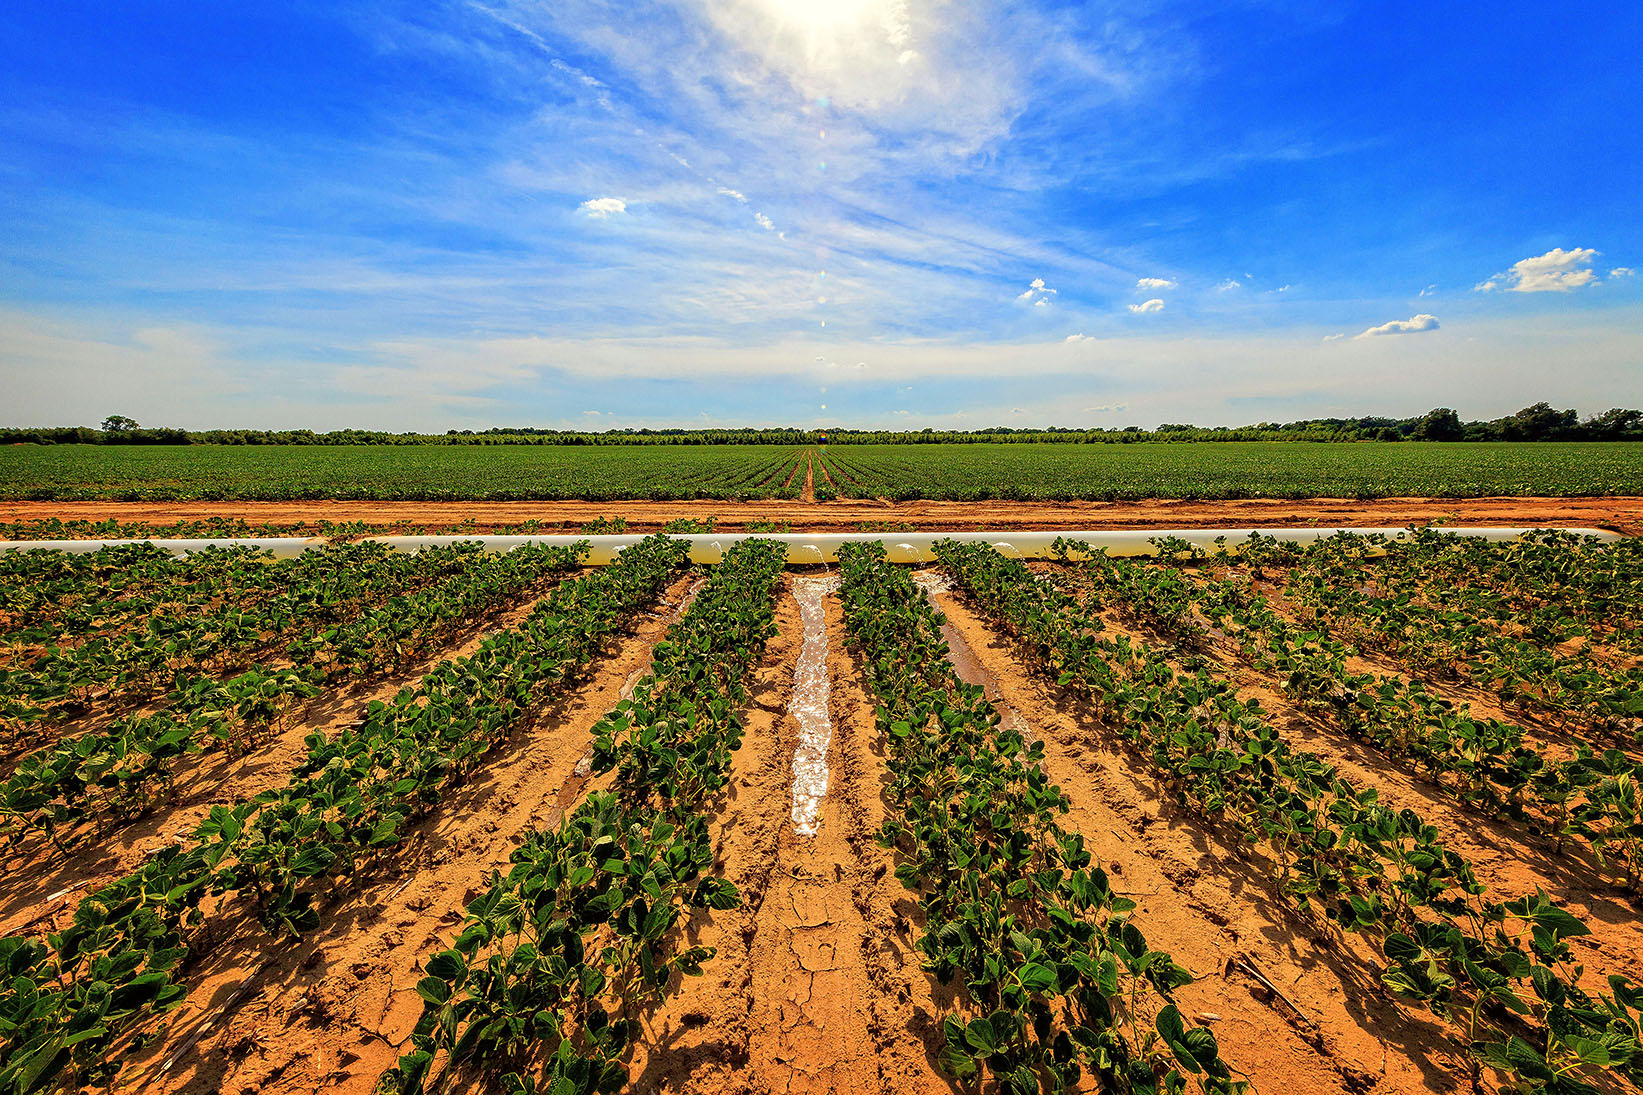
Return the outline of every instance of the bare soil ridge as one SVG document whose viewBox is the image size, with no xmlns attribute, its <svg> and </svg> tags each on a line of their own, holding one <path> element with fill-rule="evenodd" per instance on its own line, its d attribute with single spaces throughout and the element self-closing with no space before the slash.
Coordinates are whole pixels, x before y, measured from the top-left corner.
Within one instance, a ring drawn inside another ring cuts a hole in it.
<svg viewBox="0 0 1643 1095">
<path fill-rule="evenodd" d="M 1338 499 L 1152 500 L 1131 502 L 887 501 L 840 498 L 823 503 L 803 500 L 720 501 L 514 502 L 384 502 L 362 501 L 230 502 L 0 502 L 0 522 L 46 520 L 170 524 L 185 521 L 242 519 L 252 524 L 317 526 L 321 522 L 449 528 L 470 520 L 476 534 L 535 521 L 570 532 L 601 517 L 624 519 L 632 532 L 654 532 L 670 520 L 714 518 L 720 531 L 741 531 L 753 522 L 788 525 L 796 532 L 850 531 L 861 523 L 901 523 L 925 531 L 1140 528 L 1243 528 L 1300 526 L 1402 526 L 1440 522 L 1457 525 L 1602 528 L 1643 536 L 1643 497 L 1592 498 L 1505 497 L 1465 499 L 1416 497 L 1373 500 Z M 813 468 L 806 467 L 807 494 L 813 496 Z"/>
</svg>

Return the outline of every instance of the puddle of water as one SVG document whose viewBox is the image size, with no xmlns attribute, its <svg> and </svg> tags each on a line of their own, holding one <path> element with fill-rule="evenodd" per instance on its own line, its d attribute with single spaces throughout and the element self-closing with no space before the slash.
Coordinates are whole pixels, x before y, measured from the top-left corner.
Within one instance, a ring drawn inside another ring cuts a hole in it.
<svg viewBox="0 0 1643 1095">
<path fill-rule="evenodd" d="M 794 674 L 794 683 L 788 709 L 799 725 L 799 739 L 793 762 L 794 773 L 792 819 L 796 834 L 813 838 L 819 831 L 819 806 L 827 791 L 829 776 L 827 757 L 832 731 L 829 707 L 830 683 L 827 665 L 827 643 L 824 598 L 839 587 L 837 575 L 794 578 L 793 593 L 800 606 L 803 639 Z"/>
<path fill-rule="evenodd" d="M 951 590 L 951 582 L 950 577 L 945 571 L 937 570 L 922 570 L 913 572 L 911 576 L 915 584 L 925 592 L 927 596 L 933 599 L 937 595 Z"/>
</svg>

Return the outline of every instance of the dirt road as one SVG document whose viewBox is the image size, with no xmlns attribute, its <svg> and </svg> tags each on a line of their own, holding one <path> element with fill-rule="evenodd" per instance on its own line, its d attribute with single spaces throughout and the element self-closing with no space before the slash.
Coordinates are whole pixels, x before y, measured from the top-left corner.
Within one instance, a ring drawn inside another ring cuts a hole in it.
<svg viewBox="0 0 1643 1095">
<path fill-rule="evenodd" d="M 888 502 L 841 499 L 824 502 L 777 500 L 737 503 L 717 501 L 519 502 L 378 502 L 374 501 L 228 502 L 0 502 L 0 521 L 64 520 L 140 522 L 157 525 L 214 519 L 242 519 L 253 524 L 312 528 L 319 523 L 364 522 L 374 526 L 406 525 L 434 531 L 474 522 L 464 530 L 484 532 L 537 520 L 546 528 L 573 531 L 597 518 L 624 519 L 632 532 L 654 531 L 670 520 L 713 518 L 720 530 L 851 531 L 862 525 L 897 530 L 964 530 L 1144 528 L 1239 528 L 1301 526 L 1400 526 L 1438 521 L 1459 525 L 1597 527 L 1643 535 L 1643 497 L 1351 500 L 1353 499 L 1099 502 Z"/>
</svg>

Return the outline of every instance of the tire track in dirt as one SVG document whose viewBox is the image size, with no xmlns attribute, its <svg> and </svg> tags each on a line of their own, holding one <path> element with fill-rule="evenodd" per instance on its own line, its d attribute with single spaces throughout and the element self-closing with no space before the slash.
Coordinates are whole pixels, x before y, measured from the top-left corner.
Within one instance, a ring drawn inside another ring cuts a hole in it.
<svg viewBox="0 0 1643 1095">
<path fill-rule="evenodd" d="M 322 903 L 322 928 L 299 943 L 279 947 L 242 904 L 223 911 L 188 971 L 188 1001 L 166 1021 L 158 1046 L 128 1055 L 123 1088 L 134 1093 L 313 1092 L 369 1093 L 405 1046 L 423 1007 L 414 990 L 424 956 L 447 945 L 466 901 L 482 890 L 492 870 L 503 870 L 524 832 L 556 821 L 563 791 L 585 753 L 591 728 L 617 701 L 633 669 L 648 665 L 652 647 L 679 610 L 693 579 L 681 578 L 666 592 L 660 611 L 642 616 L 570 694 L 544 710 L 465 785 L 414 825 L 398 852 L 362 878 L 339 881 L 340 902 Z M 204 1035 L 163 1077 L 155 1069 L 207 1023 Z"/>
<path fill-rule="evenodd" d="M 740 909 L 698 914 L 690 927 L 693 937 L 719 949 L 704 978 L 686 980 L 681 991 L 656 1016 L 630 1089 L 650 1093 L 854 1093 L 953 1092 L 932 1066 L 925 1037 L 931 1028 L 928 986 L 906 933 L 905 898 L 872 834 L 883 815 L 877 806 L 883 762 L 871 752 L 872 708 L 854 685 L 855 669 L 841 654 L 842 621 L 835 598 L 827 598 L 832 730 L 830 788 L 820 807 L 820 829 L 815 839 L 799 837 L 792 827 L 792 762 L 800 728 L 786 709 L 799 642 L 799 613 L 789 594 L 781 618 L 789 639 L 769 651 L 777 657 L 776 686 L 757 692 L 743 747 L 734 758 L 732 799 L 714 821 L 714 836 L 724 870 L 744 896 Z"/>
<path fill-rule="evenodd" d="M 1072 801 L 1066 827 L 1083 833 L 1113 879 L 1114 889 L 1138 902 L 1134 920 L 1153 946 L 1168 952 L 1199 979 L 1176 993 L 1183 1011 L 1212 1026 L 1226 1060 L 1266 1091 L 1412 1092 L 1450 1089 L 1462 1075 L 1438 1025 L 1391 1002 L 1380 983 L 1370 948 L 1293 909 L 1275 886 L 1276 868 L 1229 845 L 1208 827 L 1170 807 L 1113 736 L 1097 726 L 1076 700 L 1051 689 L 1014 656 L 1013 646 L 952 594 L 934 598 L 979 663 L 992 675 L 1003 698 L 1022 713 L 1045 745 L 1046 770 Z M 1247 961 L 1301 1009 L 1299 1015 L 1248 972 Z"/>
<path fill-rule="evenodd" d="M 500 611 L 465 629 L 452 642 L 376 683 L 340 683 L 306 706 L 293 724 L 243 756 L 232 757 L 222 748 L 178 759 L 173 801 L 112 832 L 91 836 L 64 856 L 43 839 L 29 839 L 11 852 L 15 858 L 0 899 L 0 932 L 12 933 L 32 924 L 41 931 L 42 915 L 70 915 L 81 891 L 93 890 L 136 869 L 151 853 L 172 842 L 185 842 L 214 805 L 232 805 L 285 782 L 309 752 L 305 739 L 317 731 L 331 736 L 357 723 L 370 701 L 390 701 L 402 688 L 415 686 L 438 662 L 473 653 L 488 637 L 521 623 L 549 593 L 545 589 L 539 596 Z"/>
</svg>

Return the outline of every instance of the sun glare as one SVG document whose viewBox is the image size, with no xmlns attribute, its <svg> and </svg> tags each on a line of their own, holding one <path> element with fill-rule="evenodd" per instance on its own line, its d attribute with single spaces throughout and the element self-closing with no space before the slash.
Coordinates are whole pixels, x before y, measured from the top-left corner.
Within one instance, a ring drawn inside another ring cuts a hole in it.
<svg viewBox="0 0 1643 1095">
<path fill-rule="evenodd" d="M 761 0 L 762 4 L 782 23 L 816 33 L 835 32 L 849 28 L 883 15 L 888 5 L 885 0 Z"/>
</svg>

